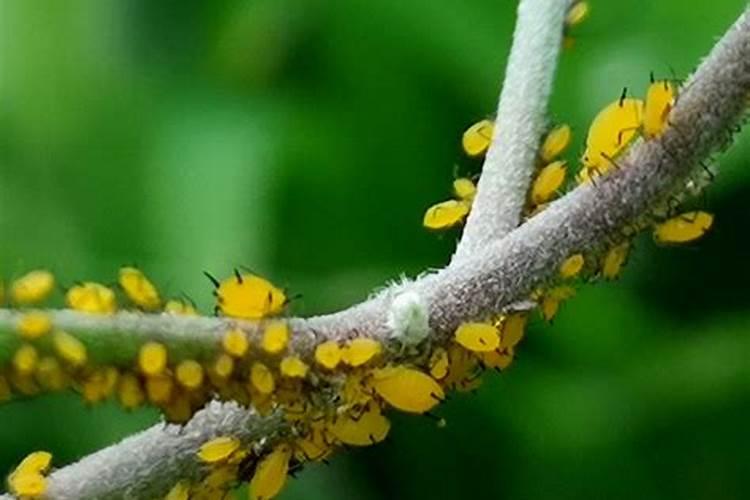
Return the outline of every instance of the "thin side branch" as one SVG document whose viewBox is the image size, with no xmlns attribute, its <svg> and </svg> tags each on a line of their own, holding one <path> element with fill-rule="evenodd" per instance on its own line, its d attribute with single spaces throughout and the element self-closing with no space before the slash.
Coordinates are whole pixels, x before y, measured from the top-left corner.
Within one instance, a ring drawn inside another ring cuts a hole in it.
<svg viewBox="0 0 750 500">
<path fill-rule="evenodd" d="M 352 334 L 375 337 L 386 342 L 391 333 L 386 320 L 394 296 L 405 288 L 420 295 L 428 307 L 433 341 L 447 340 L 460 322 L 488 317 L 525 298 L 554 274 L 562 260 L 572 254 L 599 246 L 682 184 L 694 173 L 697 163 L 730 143 L 732 130 L 742 117 L 750 89 L 750 16 L 747 10 L 714 48 L 684 88 L 670 118 L 671 126 L 660 138 L 635 145 L 625 157 L 617 160 L 621 168 L 592 183 L 575 189 L 502 239 L 475 248 L 470 257 L 455 261 L 443 271 L 388 290 L 370 300 L 336 314 L 290 321 L 295 334 L 293 349 L 306 353 L 317 340 L 341 339 Z M 174 427 L 159 425 L 58 471 L 50 477 L 50 499 L 153 498 L 164 493 L 181 477 L 194 473 L 193 454 L 201 442 L 217 434 L 234 434 L 250 441 L 283 432 L 282 420 L 262 419 L 235 406 L 214 404 L 196 415 L 181 434 Z M 160 317 L 130 324 L 129 330 L 147 334 L 181 329 L 183 317 Z M 206 331 L 219 331 L 227 319 L 207 318 L 200 320 Z M 71 327 L 86 328 L 83 314 L 65 313 Z M 0 311 L 0 330 L 11 328 L 12 312 Z M 99 330 L 111 330 L 111 319 L 99 318 Z M 481 182 L 479 197 L 490 186 Z"/>
<path fill-rule="evenodd" d="M 474 201 L 460 242 L 453 257 L 454 261 L 466 260 L 477 251 L 513 230 L 520 222 L 530 183 L 535 169 L 540 140 L 547 124 L 547 108 L 561 46 L 565 14 L 570 4 L 570 0 L 524 0 L 519 3 L 516 27 L 498 107 L 494 135 L 483 166 L 477 195 Z"/>
</svg>

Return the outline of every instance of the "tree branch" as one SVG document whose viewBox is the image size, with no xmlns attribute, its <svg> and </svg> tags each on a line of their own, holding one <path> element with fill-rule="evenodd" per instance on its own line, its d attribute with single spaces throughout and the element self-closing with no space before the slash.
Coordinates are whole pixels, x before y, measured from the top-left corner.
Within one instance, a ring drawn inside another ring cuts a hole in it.
<svg viewBox="0 0 750 500">
<path fill-rule="evenodd" d="M 475 248 L 466 259 L 456 260 L 444 270 L 391 288 L 365 302 L 338 313 L 306 319 L 290 320 L 295 333 L 292 350 L 308 354 L 314 344 L 324 339 L 341 339 L 354 335 L 375 337 L 387 341 L 391 334 L 387 319 L 393 298 L 406 289 L 419 295 L 427 307 L 434 342 L 446 341 L 462 321 L 482 319 L 528 297 L 530 292 L 554 275 L 560 262 L 572 253 L 597 248 L 631 222 L 646 213 L 676 189 L 682 189 L 700 161 L 729 144 L 733 128 L 742 117 L 750 87 L 750 19 L 747 9 L 711 52 L 685 86 L 670 116 L 671 125 L 660 138 L 634 145 L 624 158 L 617 160 L 621 168 L 592 183 L 578 187 L 502 239 Z M 281 419 L 263 419 L 236 406 L 213 404 L 197 414 L 181 434 L 176 427 L 159 425 L 53 473 L 50 478 L 50 498 L 152 498 L 167 491 L 179 478 L 196 474 L 194 452 L 203 440 L 219 434 L 239 435 L 248 442 L 283 431 Z M 159 336 L 186 326 L 185 318 L 141 315 L 143 321 L 133 320 L 126 330 Z M 220 318 L 204 318 L 199 321 L 206 332 L 220 331 L 228 320 Z M 71 327 L 93 328 L 92 323 L 85 324 L 83 314 L 60 313 Z M 97 318 L 97 328 L 109 331 L 120 314 L 111 318 Z M 8 328 L 14 312 L 0 311 L 0 328 Z M 492 185 L 480 181 L 479 196 Z"/>
<path fill-rule="evenodd" d="M 528 189 L 536 166 L 539 144 L 547 123 L 547 107 L 561 45 L 565 14 L 570 4 L 570 0 L 524 0 L 519 3 L 516 27 L 498 107 L 493 138 L 482 169 L 478 193 L 474 201 L 460 242 L 453 257 L 455 261 L 465 260 L 478 250 L 506 234 L 518 226 L 527 198 Z"/>
</svg>

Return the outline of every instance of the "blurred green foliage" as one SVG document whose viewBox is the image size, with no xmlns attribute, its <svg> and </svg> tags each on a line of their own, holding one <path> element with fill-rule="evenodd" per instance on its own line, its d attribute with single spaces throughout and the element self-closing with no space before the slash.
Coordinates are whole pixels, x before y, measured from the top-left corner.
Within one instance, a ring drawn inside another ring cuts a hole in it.
<svg viewBox="0 0 750 500">
<path fill-rule="evenodd" d="M 479 164 L 461 157 L 458 140 L 464 127 L 493 111 L 511 38 L 516 2 L 495 0 L 264 1 L 5 0 L 0 5 L 0 270 L 7 279 L 37 265 L 53 268 L 65 286 L 79 279 L 113 280 L 118 265 L 137 262 L 172 294 L 184 292 L 209 311 L 211 287 L 200 274 L 205 269 L 222 276 L 243 263 L 301 295 L 292 312 L 305 315 L 332 311 L 360 300 L 387 280 L 446 263 L 457 235 L 434 236 L 419 227 L 424 207 L 447 196 L 455 166 L 461 174 L 477 173 Z M 746 227 L 750 142 L 746 133 L 722 159 L 723 172 L 700 204 L 718 213 L 714 232 L 690 248 L 658 249 L 643 237 L 621 282 L 585 288 L 563 309 L 553 329 L 536 319 L 515 365 L 501 377 L 490 376 L 477 394 L 456 396 L 440 410 L 449 427 L 439 430 L 429 419 L 399 417 L 386 445 L 336 456 L 331 467 L 311 466 L 281 496 L 286 499 L 469 498 L 745 499 L 750 487 L 750 433 L 746 424 L 750 403 L 750 265 Z M 592 17 L 578 29 L 575 48 L 562 56 L 550 119 L 572 123 L 577 138 L 570 159 L 579 153 L 588 122 L 602 105 L 618 96 L 623 85 L 642 95 L 650 75 L 684 78 L 741 11 L 744 0 L 593 1 Z M 153 410 L 127 414 L 108 404 L 87 409 L 79 398 L 66 394 L 0 406 L 0 473 L 33 449 L 50 449 L 60 466 L 158 420 Z"/>
</svg>

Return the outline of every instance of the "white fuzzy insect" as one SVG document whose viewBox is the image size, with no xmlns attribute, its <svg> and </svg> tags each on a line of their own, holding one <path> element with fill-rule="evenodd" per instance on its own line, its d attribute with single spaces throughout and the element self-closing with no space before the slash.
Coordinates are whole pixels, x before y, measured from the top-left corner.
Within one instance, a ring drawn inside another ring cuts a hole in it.
<svg viewBox="0 0 750 500">
<path fill-rule="evenodd" d="M 420 295 L 414 291 L 404 291 L 399 293 L 393 298 L 388 312 L 387 325 L 391 331 L 391 338 L 400 342 L 403 347 L 410 347 L 418 344 L 426 338 L 429 334 L 428 313 L 428 309 Z"/>
</svg>

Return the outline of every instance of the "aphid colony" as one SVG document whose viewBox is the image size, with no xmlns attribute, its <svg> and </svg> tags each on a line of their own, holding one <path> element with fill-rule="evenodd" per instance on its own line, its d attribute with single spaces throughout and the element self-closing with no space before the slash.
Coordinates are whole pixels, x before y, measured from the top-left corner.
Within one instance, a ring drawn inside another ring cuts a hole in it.
<svg viewBox="0 0 750 500">
<path fill-rule="evenodd" d="M 536 290 L 530 298 L 538 304 L 542 317 L 548 321 L 553 319 L 563 301 L 573 296 L 576 290 L 566 282 L 582 278 L 601 278 L 612 280 L 619 276 L 631 250 L 633 237 L 641 230 L 652 226 L 654 242 L 664 245 L 689 243 L 698 239 L 708 232 L 713 223 L 713 215 L 703 211 L 690 211 L 675 215 L 675 204 L 672 198 L 667 207 L 655 206 L 652 211 L 611 236 L 609 246 L 593 249 L 581 249 L 561 262 L 558 275 L 551 278 L 547 285 Z M 638 140 L 650 141 L 662 135 L 669 125 L 669 116 L 677 98 L 676 88 L 670 80 L 654 80 L 653 74 L 644 99 L 629 97 L 624 90 L 620 97 L 607 105 L 596 115 L 589 128 L 579 171 L 576 177 L 576 184 L 596 184 L 597 179 L 621 167 L 617 160 Z M 572 134 L 569 125 L 560 124 L 551 128 L 541 140 L 535 174 L 529 190 L 524 216 L 529 218 L 541 211 L 565 189 L 568 164 L 561 158 L 571 141 Z M 467 177 L 454 180 L 455 199 L 432 205 L 425 213 L 423 225 L 430 230 L 445 230 L 461 224 L 467 218 L 476 190 L 473 184 Z M 469 127 L 464 134 L 462 143 L 464 151 L 469 157 L 483 156 L 490 147 L 493 134 L 501 134 L 503 130 L 494 130 L 493 122 L 485 119 Z M 566 19 L 565 36 L 588 15 L 587 2 L 576 2 L 571 6 Z M 706 183 L 690 181 L 693 186 Z"/>
<path fill-rule="evenodd" d="M 426 325 L 416 329 L 420 355 L 407 364 L 398 364 L 401 353 L 393 341 L 361 337 L 321 341 L 302 351 L 291 326 L 282 316 L 288 301 L 285 291 L 253 273 L 237 272 L 224 280 L 213 279 L 217 315 L 253 322 L 253 329 L 246 323 L 229 321 L 214 349 L 192 354 L 156 339 L 146 341 L 120 363 L 96 364 L 96 335 L 63 331 L 55 326 L 52 316 L 37 308 L 55 289 L 55 277 L 47 270 L 34 270 L 10 283 L 6 293 L 0 281 L 0 304 L 6 302 L 20 309 L 15 324 L 16 342 L 7 366 L 0 373 L 0 399 L 72 388 L 91 404 L 113 396 L 128 410 L 149 403 L 162 409 L 169 422 L 185 422 L 212 397 L 251 405 L 261 414 L 282 413 L 288 429 L 272 439 L 247 444 L 234 436 L 219 436 L 202 444 L 195 454 L 203 472 L 200 480 L 179 480 L 164 497 L 173 500 L 224 498 L 230 489 L 249 480 L 251 499 L 271 499 L 281 491 L 288 477 L 308 462 L 325 461 L 338 447 L 375 445 L 387 438 L 391 424 L 386 414 L 390 409 L 429 416 L 450 390 L 476 390 L 486 369 L 504 370 L 512 363 L 517 345 L 523 338 L 530 311 L 518 311 L 459 325 L 450 344 L 438 345 L 424 340 Z M 617 279 L 627 260 L 635 231 L 654 224 L 654 240 L 663 244 L 686 243 L 700 238 L 712 226 L 712 215 L 698 210 L 676 215 L 660 209 L 661 220 L 634 221 L 632 229 L 613 236 L 607 248 L 578 250 L 564 259 L 549 282 L 530 295 L 545 320 L 552 321 L 562 302 L 575 295 L 574 283 L 583 278 Z M 623 95 L 602 109 L 589 128 L 577 183 L 592 183 L 620 167 L 617 160 L 636 140 L 651 140 L 663 134 L 677 95 L 671 81 L 652 81 L 643 100 Z M 70 310 L 93 315 L 114 314 L 122 304 L 145 313 L 195 315 L 196 309 L 188 300 L 164 300 L 155 285 L 136 267 L 122 267 L 115 288 L 92 282 L 79 283 L 66 290 L 65 301 Z M 560 123 L 541 138 L 535 174 L 528 195 L 524 216 L 531 217 L 541 211 L 565 189 L 568 167 L 562 156 L 572 140 L 571 127 Z M 429 207 L 424 216 L 424 227 L 440 231 L 463 223 L 477 191 L 471 178 L 457 178 L 453 184 L 454 198 Z M 26 457 L 8 477 L 9 492 L 24 498 L 43 498 L 52 457 L 48 452 L 36 452 Z M 483 120 L 466 129 L 461 145 L 469 157 L 483 157 L 498 132 L 491 120 Z M 571 30 L 588 15 L 588 3 L 579 0 L 569 8 L 564 33 L 567 45 L 572 45 Z M 406 311 L 420 311 L 417 303 Z"/>
<path fill-rule="evenodd" d="M 396 347 L 373 338 L 355 337 L 343 341 L 324 340 L 307 351 L 297 351 L 289 323 L 281 317 L 287 300 L 285 292 L 259 276 L 238 272 L 222 281 L 214 279 L 217 313 L 232 318 L 256 320 L 257 332 L 229 326 L 214 350 L 191 357 L 156 339 L 143 342 L 127 363 L 96 364 L 96 333 L 77 334 L 56 328 L 52 315 L 36 307 L 53 292 L 55 279 L 48 270 L 34 270 L 10 283 L 8 301 L 19 309 L 15 329 L 17 346 L 0 378 L 1 398 L 73 388 L 90 404 L 113 397 L 125 408 L 132 409 L 148 403 L 161 408 L 169 422 L 182 423 L 214 396 L 252 406 L 260 413 L 282 412 L 290 428 L 274 443 L 241 443 L 233 436 L 224 436 L 204 444 L 195 456 L 205 467 L 206 476 L 199 482 L 179 481 L 166 498 L 217 498 L 243 481 L 250 481 L 253 498 L 270 498 L 280 491 L 288 474 L 300 468 L 304 462 L 325 460 L 335 449 L 346 446 L 368 446 L 386 439 L 391 425 L 385 413 L 390 408 L 412 414 L 429 414 L 444 398 L 449 390 L 469 391 L 478 387 L 483 369 L 505 369 L 511 362 L 526 325 L 526 313 L 514 313 L 479 323 L 467 323 L 456 329 L 454 342 L 447 346 L 432 346 L 425 341 L 421 361 L 408 364 L 393 363 Z M 154 284 L 136 268 L 122 268 L 118 291 L 100 284 L 86 283 L 69 288 L 65 296 L 69 309 L 92 315 L 110 315 L 118 309 L 117 294 L 122 293 L 133 308 L 171 314 Z M 37 498 L 44 495 L 51 456 L 44 467 L 31 467 L 32 458 L 25 459 L 8 479 L 9 490 L 20 497 Z"/>
</svg>

